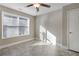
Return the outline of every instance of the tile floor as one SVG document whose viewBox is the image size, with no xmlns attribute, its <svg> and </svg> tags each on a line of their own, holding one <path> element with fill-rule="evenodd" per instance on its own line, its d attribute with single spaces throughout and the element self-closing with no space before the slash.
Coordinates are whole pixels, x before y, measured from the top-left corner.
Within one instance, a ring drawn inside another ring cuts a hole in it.
<svg viewBox="0 0 79 59">
<path fill-rule="evenodd" d="M 79 56 L 79 53 L 73 52 L 75 51 L 70 51 L 66 49 L 56 46 L 54 46 L 49 44 L 43 43 L 45 42 L 38 41 L 32 40 L 34 41 L 31 41 L 19 44 L 9 47 L 2 49 L 0 49 L 0 56 Z"/>
</svg>

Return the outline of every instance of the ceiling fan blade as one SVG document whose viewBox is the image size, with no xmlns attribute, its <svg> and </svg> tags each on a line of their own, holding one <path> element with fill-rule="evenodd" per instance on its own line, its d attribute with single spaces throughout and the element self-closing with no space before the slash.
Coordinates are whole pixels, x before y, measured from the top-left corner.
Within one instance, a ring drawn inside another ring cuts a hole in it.
<svg viewBox="0 0 79 59">
<path fill-rule="evenodd" d="M 37 12 L 40 10 L 38 9 L 40 8 L 36 7 Z"/>
<path fill-rule="evenodd" d="M 40 3 L 40 5 L 46 7 L 50 8 L 51 6 L 46 4 Z"/>
<path fill-rule="evenodd" d="M 32 4 L 28 5 L 25 7 L 29 7 L 34 5 Z"/>
</svg>

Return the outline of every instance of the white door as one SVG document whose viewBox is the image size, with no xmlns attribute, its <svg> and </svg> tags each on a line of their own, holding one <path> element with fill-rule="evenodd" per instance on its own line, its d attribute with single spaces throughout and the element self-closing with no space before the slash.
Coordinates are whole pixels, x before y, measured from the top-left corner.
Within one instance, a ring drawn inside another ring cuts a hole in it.
<svg viewBox="0 0 79 59">
<path fill-rule="evenodd" d="M 67 18 L 69 22 L 69 49 L 76 51 L 78 51 L 79 53 L 79 9 L 73 9 L 69 11 L 68 10 L 67 17 Z"/>
</svg>

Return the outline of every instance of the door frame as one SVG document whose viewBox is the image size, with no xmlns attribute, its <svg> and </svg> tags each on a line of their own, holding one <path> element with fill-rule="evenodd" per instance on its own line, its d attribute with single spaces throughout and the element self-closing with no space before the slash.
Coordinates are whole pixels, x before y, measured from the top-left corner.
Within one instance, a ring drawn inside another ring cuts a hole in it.
<svg viewBox="0 0 79 59">
<path fill-rule="evenodd" d="M 66 47 L 66 49 L 69 49 L 69 20 L 66 18 L 68 17 L 67 12 L 70 10 L 79 8 L 79 4 L 73 3 L 71 4 L 70 4 L 66 6 L 64 6 L 62 11 L 63 11 L 62 15 L 63 13 L 62 19 L 63 25 L 62 26 L 63 28 L 62 29 L 66 28 L 64 29 L 66 30 L 63 30 L 62 34 L 63 32 L 62 39 L 63 39 L 62 45 Z M 66 42 L 65 45 L 63 42 Z M 65 40 L 66 41 L 64 41 L 64 40 Z"/>
<path fill-rule="evenodd" d="M 67 21 L 67 48 L 70 49 L 69 42 L 70 44 L 70 41 L 69 38 L 70 40 L 69 35 L 69 25 L 70 21 L 69 23 L 70 20 L 68 18 L 68 11 L 71 11 L 69 10 L 66 11 Z"/>
<path fill-rule="evenodd" d="M 69 38 L 70 34 L 69 31 L 70 33 L 69 29 L 71 29 L 69 27 L 70 23 L 70 19 L 68 19 L 69 15 L 68 17 L 68 13 L 70 10 L 74 10 L 72 9 L 68 10 L 67 9 L 66 13 L 67 25 L 67 46 L 68 50 L 73 50 L 71 49 L 70 48 L 70 44 L 69 46 L 70 42 L 70 36 Z M 79 9 L 79 8 L 75 8 L 75 9 Z"/>
</svg>

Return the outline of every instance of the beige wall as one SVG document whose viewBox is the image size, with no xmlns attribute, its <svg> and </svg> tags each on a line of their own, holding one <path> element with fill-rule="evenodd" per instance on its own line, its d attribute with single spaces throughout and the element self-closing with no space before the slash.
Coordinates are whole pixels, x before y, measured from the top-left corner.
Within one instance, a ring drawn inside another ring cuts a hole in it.
<svg viewBox="0 0 79 59">
<path fill-rule="evenodd" d="M 39 26 L 42 25 L 43 26 L 53 34 L 57 37 L 57 43 L 60 44 L 65 47 L 68 47 L 69 40 L 68 37 L 68 26 L 67 15 L 67 11 L 70 10 L 74 9 L 79 8 L 79 3 L 76 3 L 72 4 L 65 6 L 60 10 L 54 11 L 50 13 L 45 14 L 43 15 L 37 16 L 36 21 L 36 38 L 39 38 Z"/>
<path fill-rule="evenodd" d="M 41 25 L 47 30 L 51 33 L 56 36 L 57 40 L 58 45 L 59 44 L 62 44 L 62 9 L 54 11 L 50 13 L 48 13 L 43 15 L 37 16 L 36 21 L 36 38 L 39 38 L 40 34 L 39 32 L 40 30 L 40 25 Z"/>
<path fill-rule="evenodd" d="M 0 45 L 4 45 L 8 44 L 19 41 L 24 40 L 30 39 L 34 38 L 34 28 L 35 22 L 34 24 L 35 20 L 35 17 L 32 16 L 21 12 L 19 11 L 14 10 L 0 5 Z M 23 36 L 20 36 L 11 38 L 3 39 L 1 37 L 2 33 L 1 35 L 2 31 L 2 27 L 1 14 L 2 11 L 4 11 L 14 14 L 28 17 L 28 19 L 29 17 L 31 21 L 30 24 L 30 35 L 26 36 L 27 35 Z"/>
</svg>

